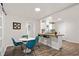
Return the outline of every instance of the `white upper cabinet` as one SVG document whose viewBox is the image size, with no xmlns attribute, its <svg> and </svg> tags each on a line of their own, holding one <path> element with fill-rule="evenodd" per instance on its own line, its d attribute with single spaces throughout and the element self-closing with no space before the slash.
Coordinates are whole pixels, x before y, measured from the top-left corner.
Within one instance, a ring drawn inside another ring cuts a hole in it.
<svg viewBox="0 0 79 59">
<path fill-rule="evenodd" d="M 53 33 L 51 32 L 55 31 L 55 25 L 52 18 L 50 17 L 46 17 L 48 18 L 42 19 L 40 21 L 40 33 Z"/>
</svg>

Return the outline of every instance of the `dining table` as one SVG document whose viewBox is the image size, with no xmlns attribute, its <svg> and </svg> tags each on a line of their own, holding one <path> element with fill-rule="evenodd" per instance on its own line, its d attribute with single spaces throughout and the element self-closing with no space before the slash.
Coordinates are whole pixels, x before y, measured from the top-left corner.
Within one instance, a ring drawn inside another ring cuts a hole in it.
<svg viewBox="0 0 79 59">
<path fill-rule="evenodd" d="M 19 40 L 22 42 L 26 41 L 35 40 L 35 38 L 20 38 Z"/>
<path fill-rule="evenodd" d="M 26 43 L 27 45 L 27 42 L 31 40 L 35 40 L 35 38 L 31 37 L 33 38 L 29 37 L 31 38 L 20 38 L 19 41 L 24 43 L 22 44 L 25 46 Z M 29 53 L 31 50 L 27 48 L 26 50 L 26 48 L 22 51 L 25 53 Z M 21 49 L 23 49 L 23 46 L 21 44 Z"/>
</svg>

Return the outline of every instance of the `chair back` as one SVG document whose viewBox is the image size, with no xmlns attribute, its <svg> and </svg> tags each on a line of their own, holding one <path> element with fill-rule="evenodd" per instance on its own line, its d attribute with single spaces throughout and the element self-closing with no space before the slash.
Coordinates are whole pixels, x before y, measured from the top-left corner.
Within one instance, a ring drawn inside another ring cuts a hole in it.
<svg viewBox="0 0 79 59">
<path fill-rule="evenodd" d="M 26 47 L 29 47 L 27 48 L 31 49 L 37 44 L 39 40 L 39 36 L 36 36 L 35 40 L 31 40 L 27 42 Z"/>
<path fill-rule="evenodd" d="M 31 49 L 36 45 L 36 41 L 35 40 L 31 40 L 27 42 L 26 47 L 30 49 Z"/>
<path fill-rule="evenodd" d="M 16 47 L 17 46 L 16 42 L 14 38 L 12 38 L 13 43 Z"/>
<path fill-rule="evenodd" d="M 39 36 L 36 36 L 35 41 L 36 39 L 36 45 L 39 41 Z"/>
<path fill-rule="evenodd" d="M 28 38 L 28 35 L 23 35 L 22 38 Z"/>
<path fill-rule="evenodd" d="M 40 37 L 36 36 L 35 40 L 31 40 L 26 43 L 26 47 L 28 47 L 30 49 L 34 47 L 38 42 L 39 38 Z"/>
</svg>

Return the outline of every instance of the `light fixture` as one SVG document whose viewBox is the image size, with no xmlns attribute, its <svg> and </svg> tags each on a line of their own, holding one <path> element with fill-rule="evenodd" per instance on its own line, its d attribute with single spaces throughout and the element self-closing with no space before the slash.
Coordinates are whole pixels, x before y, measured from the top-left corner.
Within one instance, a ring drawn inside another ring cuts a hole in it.
<svg viewBox="0 0 79 59">
<path fill-rule="evenodd" d="M 38 11 L 36 12 L 40 11 L 40 8 L 35 8 L 35 11 Z"/>
</svg>

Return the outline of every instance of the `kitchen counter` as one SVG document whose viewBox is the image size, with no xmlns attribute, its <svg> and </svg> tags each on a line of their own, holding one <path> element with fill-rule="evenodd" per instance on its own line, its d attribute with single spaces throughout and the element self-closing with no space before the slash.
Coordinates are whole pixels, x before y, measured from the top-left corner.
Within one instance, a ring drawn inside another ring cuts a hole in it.
<svg viewBox="0 0 79 59">
<path fill-rule="evenodd" d="M 63 34 L 59 34 L 55 35 L 55 34 L 46 33 L 44 34 L 38 34 L 38 35 L 43 37 L 41 38 L 40 42 L 53 48 L 57 50 L 60 50 L 62 47 L 62 40 L 64 35 Z"/>
<path fill-rule="evenodd" d="M 44 33 L 40 34 L 37 35 L 47 37 L 52 36 L 53 37 L 64 36 L 63 34 L 55 34 L 57 35 L 48 33 L 42 34 Z"/>
</svg>

